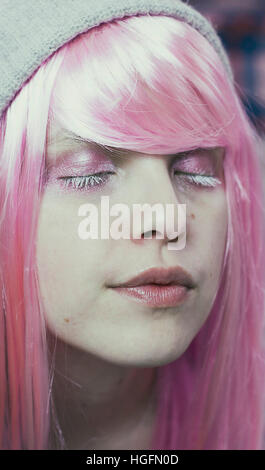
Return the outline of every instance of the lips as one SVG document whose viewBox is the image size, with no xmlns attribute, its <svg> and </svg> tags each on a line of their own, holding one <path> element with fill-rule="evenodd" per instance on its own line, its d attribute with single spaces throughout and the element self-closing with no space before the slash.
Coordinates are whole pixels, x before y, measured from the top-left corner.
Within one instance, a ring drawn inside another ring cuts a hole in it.
<svg viewBox="0 0 265 470">
<path fill-rule="evenodd" d="M 152 268 L 143 272 L 136 276 L 125 282 L 111 287 L 135 287 L 143 285 L 151 284 L 166 285 L 180 285 L 184 286 L 188 288 L 194 288 L 195 284 L 190 274 L 181 267 L 172 267 L 167 269 L 163 268 Z"/>
<path fill-rule="evenodd" d="M 166 269 L 162 268 L 153 268 L 143 272 L 126 282 L 111 286 L 117 293 L 131 297 L 132 299 L 145 304 L 151 307 L 172 307 L 176 306 L 184 301 L 188 298 L 190 292 L 196 286 L 191 276 L 183 269 L 179 267 Z"/>
</svg>

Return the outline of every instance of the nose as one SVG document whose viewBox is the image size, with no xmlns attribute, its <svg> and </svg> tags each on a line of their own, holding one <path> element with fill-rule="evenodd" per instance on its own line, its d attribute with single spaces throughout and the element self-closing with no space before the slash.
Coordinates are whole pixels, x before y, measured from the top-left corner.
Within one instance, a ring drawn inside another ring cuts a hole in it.
<svg viewBox="0 0 265 470">
<path fill-rule="evenodd" d="M 130 188 L 129 193 L 133 195 L 130 201 L 132 206 L 131 239 L 133 243 L 142 244 L 145 239 L 160 239 L 164 243 L 169 243 L 173 246 L 181 238 L 181 244 L 185 243 L 186 237 L 186 204 L 182 203 L 178 195 L 176 187 L 173 177 L 170 173 L 165 157 L 146 157 L 140 157 L 135 166 L 133 174 L 129 183 Z"/>
</svg>

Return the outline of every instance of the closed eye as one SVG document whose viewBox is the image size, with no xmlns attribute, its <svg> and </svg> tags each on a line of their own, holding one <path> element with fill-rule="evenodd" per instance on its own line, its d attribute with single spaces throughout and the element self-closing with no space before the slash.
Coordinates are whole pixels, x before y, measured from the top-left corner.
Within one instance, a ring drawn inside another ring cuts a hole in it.
<svg viewBox="0 0 265 470">
<path fill-rule="evenodd" d="M 112 175 L 116 173 L 109 171 L 107 172 L 101 172 L 90 175 L 82 176 L 75 176 L 59 177 L 58 179 L 63 181 L 63 184 L 64 188 L 69 188 L 69 187 L 76 190 L 81 190 L 89 188 L 95 186 L 103 185 L 104 184 L 108 181 L 109 177 L 109 175 Z"/>
<path fill-rule="evenodd" d="M 197 174 L 185 172 L 183 172 L 175 170 L 173 175 L 178 175 L 179 177 L 184 179 L 191 183 L 199 186 L 210 187 L 214 187 L 222 183 L 220 179 L 216 177 L 211 175 Z"/>
</svg>

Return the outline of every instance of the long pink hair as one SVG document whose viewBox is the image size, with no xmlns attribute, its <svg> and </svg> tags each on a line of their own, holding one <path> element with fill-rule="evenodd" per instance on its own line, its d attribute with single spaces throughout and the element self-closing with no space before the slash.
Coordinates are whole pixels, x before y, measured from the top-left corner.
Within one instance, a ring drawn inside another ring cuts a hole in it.
<svg viewBox="0 0 265 470">
<path fill-rule="evenodd" d="M 220 283 L 209 317 L 180 359 L 158 368 L 157 394 L 157 420 L 150 449 L 262 449 L 265 396 L 264 329 L 265 239 L 261 169 L 257 147 L 257 138 L 218 56 L 208 41 L 189 25 L 170 17 L 143 15 L 116 20 L 96 27 L 67 43 L 46 60 L 23 86 L 3 115 L 0 122 L 0 277 L 2 301 L 0 305 L 0 441 L 2 449 L 49 449 L 49 437 L 52 426 L 58 436 L 58 448 L 64 448 L 64 441 L 52 398 L 53 364 L 48 354 L 44 309 L 40 297 L 35 255 L 38 214 L 42 193 L 48 123 L 56 117 L 65 128 L 97 143 L 141 152 L 167 154 L 191 148 L 224 146 L 226 151 L 224 165 L 228 218 L 227 240 Z"/>
</svg>

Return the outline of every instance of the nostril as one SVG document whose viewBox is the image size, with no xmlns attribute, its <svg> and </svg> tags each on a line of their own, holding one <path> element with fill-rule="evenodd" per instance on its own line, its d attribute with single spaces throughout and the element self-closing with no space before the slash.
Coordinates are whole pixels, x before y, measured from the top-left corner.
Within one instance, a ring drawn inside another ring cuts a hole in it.
<svg viewBox="0 0 265 470">
<path fill-rule="evenodd" d="M 150 230 L 152 231 L 144 232 L 141 237 L 142 238 L 150 237 L 151 235 L 152 239 L 154 235 L 154 238 L 157 231 L 155 230 Z"/>
<path fill-rule="evenodd" d="M 143 233 L 142 232 L 141 239 L 144 239 L 148 237 L 149 238 L 159 238 L 159 239 L 163 238 L 163 237 L 162 233 L 154 229 L 154 230 L 147 231 Z"/>
<path fill-rule="evenodd" d="M 168 239 L 168 243 L 175 242 L 177 242 L 179 238 L 178 236 L 175 237 L 171 239 Z"/>
</svg>

